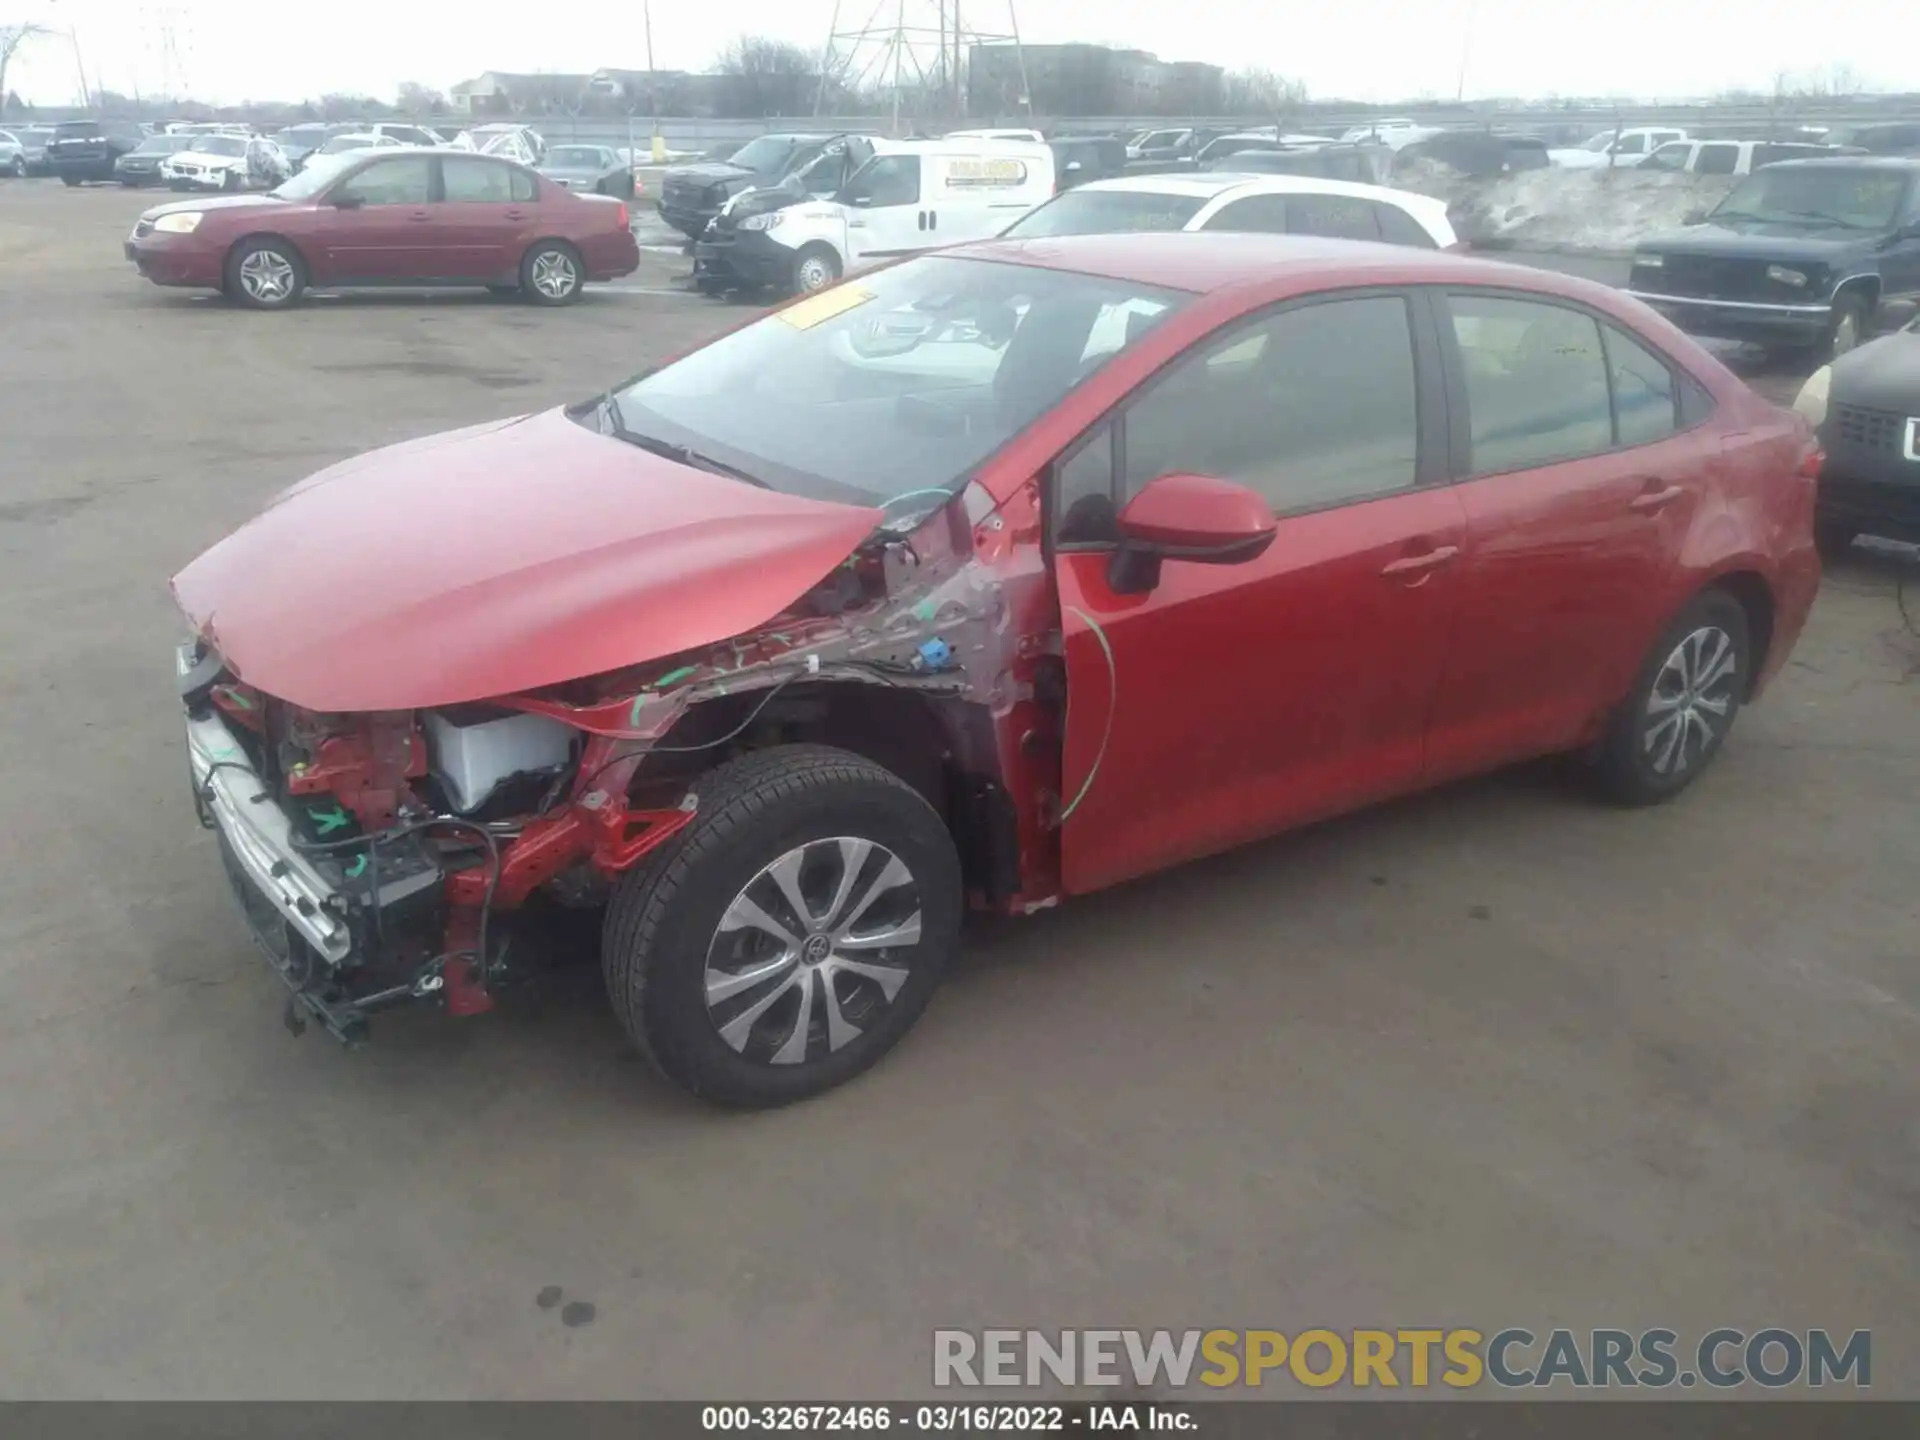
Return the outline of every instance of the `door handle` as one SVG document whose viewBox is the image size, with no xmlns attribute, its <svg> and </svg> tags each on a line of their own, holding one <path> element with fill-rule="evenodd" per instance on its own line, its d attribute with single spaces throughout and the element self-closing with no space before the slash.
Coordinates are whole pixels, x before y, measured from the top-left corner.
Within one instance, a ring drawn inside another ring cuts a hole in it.
<svg viewBox="0 0 1920 1440">
<path fill-rule="evenodd" d="M 1423 575 L 1451 563 L 1459 555 L 1459 547 L 1446 544 L 1415 555 L 1405 556 L 1386 565 L 1381 572 L 1382 576 L 1393 577 L 1412 575 Z"/>
<path fill-rule="evenodd" d="M 1629 502 L 1631 508 L 1637 512 L 1650 514 L 1657 513 L 1682 498 L 1686 492 L 1682 486 L 1668 485 L 1660 488 L 1649 488 Z"/>
<path fill-rule="evenodd" d="M 525 211 L 518 207 L 512 207 L 504 211 L 506 218 L 517 220 L 525 217 Z"/>
<path fill-rule="evenodd" d="M 917 229 L 923 232 L 928 229 L 928 216 L 926 211 L 917 212 Z"/>
<path fill-rule="evenodd" d="M 418 222 L 431 220 L 431 211 L 424 209 L 418 209 L 410 213 L 410 220 Z"/>
<path fill-rule="evenodd" d="M 937 211 L 927 211 L 927 229 L 932 230 L 937 229 Z"/>
</svg>

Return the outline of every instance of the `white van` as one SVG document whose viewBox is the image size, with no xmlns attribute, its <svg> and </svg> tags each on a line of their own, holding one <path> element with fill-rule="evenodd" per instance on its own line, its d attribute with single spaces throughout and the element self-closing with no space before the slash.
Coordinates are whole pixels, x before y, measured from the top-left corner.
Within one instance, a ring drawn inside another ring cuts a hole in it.
<svg viewBox="0 0 1920 1440">
<path fill-rule="evenodd" d="M 874 154 L 832 199 L 807 201 L 740 219 L 730 240 L 717 233 L 701 237 L 709 249 L 726 249 L 725 264 L 742 284 L 786 287 L 805 294 L 825 288 L 839 278 L 901 256 L 991 237 L 1055 193 L 1055 166 L 1052 148 L 1042 143 L 995 140 L 875 141 Z"/>
</svg>

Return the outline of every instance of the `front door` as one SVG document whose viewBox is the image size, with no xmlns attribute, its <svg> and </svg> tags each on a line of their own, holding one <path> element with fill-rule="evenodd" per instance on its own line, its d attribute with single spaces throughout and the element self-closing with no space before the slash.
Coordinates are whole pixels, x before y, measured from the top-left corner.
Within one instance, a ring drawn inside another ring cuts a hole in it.
<svg viewBox="0 0 1920 1440">
<path fill-rule="evenodd" d="M 329 191 L 318 220 L 316 279 L 334 283 L 374 283 L 412 278 L 431 273 L 437 263 L 433 254 L 432 157 L 411 154 L 373 161 L 340 181 Z"/>
<path fill-rule="evenodd" d="M 1683 429 L 1683 381 L 1671 364 L 1616 328 L 1577 308 L 1494 293 L 1456 292 L 1439 300 L 1443 345 L 1456 369 L 1456 447 L 1469 538 L 1460 568 L 1460 624 L 1433 721 L 1429 760 L 1436 778 L 1469 773 L 1528 756 L 1570 748 L 1591 737 L 1609 706 L 1623 696 L 1674 602 L 1674 557 L 1698 499 L 1692 478 L 1717 463 L 1717 441 Z"/>
<path fill-rule="evenodd" d="M 1901 211 L 1897 229 L 1879 258 L 1883 297 L 1920 299 L 1920 178 L 1910 183 Z"/>
<path fill-rule="evenodd" d="M 1063 785 L 1063 883 L 1080 893 L 1414 787 L 1423 775 L 1424 732 L 1452 635 L 1463 524 L 1456 494 L 1427 482 L 1442 473 L 1445 437 L 1436 345 L 1427 316 L 1399 292 L 1373 290 L 1298 301 L 1219 335 L 1161 374 L 1053 469 L 1051 511 L 1069 690 Z M 1169 559 L 1150 593 L 1115 593 L 1109 576 L 1115 510 L 1159 474 L 1208 473 L 1258 490 L 1279 517 L 1277 537 L 1260 559 L 1226 567 Z"/>
<path fill-rule="evenodd" d="M 847 207 L 848 271 L 932 247 L 926 210 L 922 203 L 922 161 L 919 155 L 878 155 L 855 175 L 838 199 Z"/>
</svg>

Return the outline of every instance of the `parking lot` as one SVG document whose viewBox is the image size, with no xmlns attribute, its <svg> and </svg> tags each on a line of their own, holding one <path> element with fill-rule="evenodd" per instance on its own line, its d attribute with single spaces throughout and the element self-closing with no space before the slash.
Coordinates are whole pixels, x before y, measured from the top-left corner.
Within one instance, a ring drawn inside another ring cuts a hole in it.
<svg viewBox="0 0 1920 1440">
<path fill-rule="evenodd" d="M 284 991 L 251 948 L 189 800 L 173 673 L 169 575 L 287 483 L 362 448 L 582 397 L 751 313 L 677 292 L 678 257 L 646 250 L 640 273 L 558 312 L 468 293 L 324 298 L 287 314 L 254 314 L 136 280 L 119 245 L 149 194 L 0 184 L 0 538 L 7 580 L 0 663 L 10 733 L 0 780 L 0 1392 L 12 1397 L 902 1397 L 928 1392 L 936 1326 L 1382 1326 L 1873 1329 L 1873 1393 L 1920 1397 L 1920 988 L 1914 894 L 1920 867 L 1920 639 L 1901 622 L 1894 561 L 1865 551 L 1831 572 L 1796 658 L 1702 783 L 1669 808 L 1623 813 L 1590 802 L 1560 765 L 1533 766 L 1264 844 L 982 934 L 920 1028 L 869 1077 L 817 1101 L 773 1114 L 718 1114 L 674 1095 L 628 1052 L 587 967 L 477 1021 L 402 1014 L 357 1053 L 280 1027 Z"/>
</svg>

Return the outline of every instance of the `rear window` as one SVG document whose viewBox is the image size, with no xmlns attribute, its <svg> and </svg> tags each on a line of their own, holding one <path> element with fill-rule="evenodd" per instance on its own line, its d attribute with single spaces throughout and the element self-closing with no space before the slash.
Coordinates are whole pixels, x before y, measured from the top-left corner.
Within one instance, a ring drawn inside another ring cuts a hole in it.
<svg viewBox="0 0 1920 1440">
<path fill-rule="evenodd" d="M 98 137 L 102 132 L 99 123 L 94 121 L 70 121 L 57 123 L 54 130 L 54 136 L 61 139 Z"/>
<path fill-rule="evenodd" d="M 1014 239 L 1109 233 L 1182 230 L 1206 202 L 1194 196 L 1146 191 L 1080 189 L 1060 196 L 1026 215 L 1003 234 Z"/>
</svg>

